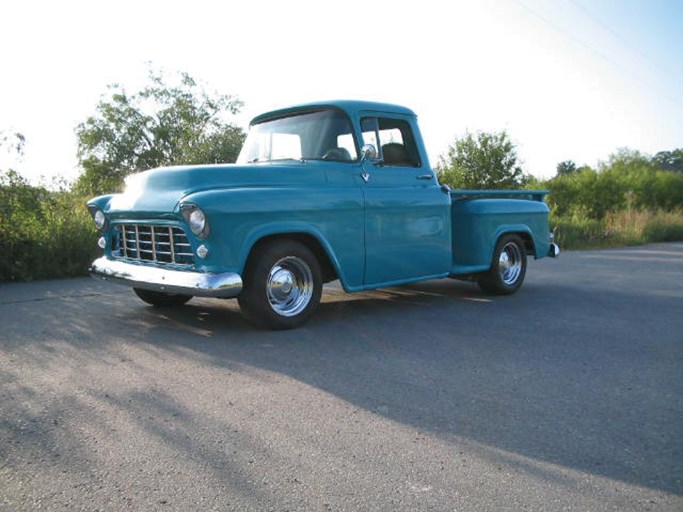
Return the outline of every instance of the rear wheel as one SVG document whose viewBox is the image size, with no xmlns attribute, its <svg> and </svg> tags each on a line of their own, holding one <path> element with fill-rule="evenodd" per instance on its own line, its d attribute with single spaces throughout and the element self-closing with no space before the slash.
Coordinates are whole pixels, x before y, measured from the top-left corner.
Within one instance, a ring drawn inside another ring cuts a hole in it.
<svg viewBox="0 0 683 512">
<path fill-rule="evenodd" d="M 192 298 L 192 295 L 172 294 L 137 288 L 133 288 L 134 291 L 138 297 L 148 304 L 158 307 L 169 307 L 180 306 L 184 304 Z"/>
<path fill-rule="evenodd" d="M 503 235 L 498 241 L 494 252 L 490 270 L 480 276 L 478 283 L 480 288 L 487 293 L 491 294 L 502 295 L 512 294 L 517 291 L 522 284 L 525 276 L 527 261 L 526 250 L 523 240 L 517 235 Z"/>
<path fill-rule="evenodd" d="M 277 240 L 265 244 L 257 248 L 250 258 L 244 273 L 244 287 L 238 298 L 239 305 L 247 320 L 259 326 L 275 329 L 289 329 L 297 327 L 308 321 L 319 304 L 322 292 L 322 274 L 320 265 L 316 257 L 305 245 L 293 240 Z"/>
</svg>

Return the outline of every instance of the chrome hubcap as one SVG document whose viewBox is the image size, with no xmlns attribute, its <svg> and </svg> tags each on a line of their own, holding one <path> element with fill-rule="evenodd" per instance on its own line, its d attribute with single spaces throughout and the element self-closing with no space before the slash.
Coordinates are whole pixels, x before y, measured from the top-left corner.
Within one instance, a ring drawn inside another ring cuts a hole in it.
<svg viewBox="0 0 683 512">
<path fill-rule="evenodd" d="M 499 274 L 503 282 L 508 285 L 513 285 L 518 279 L 521 273 L 522 267 L 522 255 L 519 247 L 517 244 L 510 242 L 504 246 L 499 257 L 498 268 Z"/>
<path fill-rule="evenodd" d="M 277 314 L 287 317 L 295 316 L 303 311 L 309 303 L 313 294 L 313 277 L 310 267 L 300 258 L 289 256 L 279 260 L 271 269 L 266 284 L 267 297 L 272 308 Z"/>
</svg>

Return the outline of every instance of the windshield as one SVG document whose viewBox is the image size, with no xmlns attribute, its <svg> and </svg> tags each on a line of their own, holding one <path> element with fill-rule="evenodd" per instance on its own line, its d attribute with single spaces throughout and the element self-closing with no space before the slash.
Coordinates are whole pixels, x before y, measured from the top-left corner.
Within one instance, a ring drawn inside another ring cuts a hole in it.
<svg viewBox="0 0 683 512">
<path fill-rule="evenodd" d="M 358 158 L 351 125 L 346 115 L 337 110 L 329 109 L 311 112 L 265 121 L 251 126 L 248 136 L 237 160 L 238 164 L 255 163 L 283 160 L 325 160 L 351 162 Z"/>
</svg>

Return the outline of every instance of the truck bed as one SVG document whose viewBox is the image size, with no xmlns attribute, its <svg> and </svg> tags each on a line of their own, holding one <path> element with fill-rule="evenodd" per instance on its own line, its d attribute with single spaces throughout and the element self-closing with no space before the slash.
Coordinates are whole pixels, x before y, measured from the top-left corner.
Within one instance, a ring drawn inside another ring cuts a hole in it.
<svg viewBox="0 0 683 512">
<path fill-rule="evenodd" d="M 450 275 L 458 277 L 474 274 L 488 270 L 496 242 L 500 236 L 509 233 L 519 234 L 525 242 L 528 255 L 537 258 L 547 256 L 549 249 L 549 240 L 548 207 L 545 202 L 546 190 L 450 190 L 449 194 L 451 199 L 452 245 L 453 260 Z"/>
</svg>

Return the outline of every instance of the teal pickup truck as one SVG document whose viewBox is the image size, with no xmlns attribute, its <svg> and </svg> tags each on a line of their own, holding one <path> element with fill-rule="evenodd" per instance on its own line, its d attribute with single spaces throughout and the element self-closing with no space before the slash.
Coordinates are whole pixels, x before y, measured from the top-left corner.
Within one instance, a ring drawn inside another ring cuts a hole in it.
<svg viewBox="0 0 683 512">
<path fill-rule="evenodd" d="M 354 101 L 335 101 L 297 106 L 263 114 L 252 120 L 247 138 L 236 164 L 166 167 L 129 176 L 124 193 L 96 197 L 87 203 L 101 236 L 98 243 L 105 253 L 91 265 L 92 276 L 130 286 L 143 301 L 156 306 L 180 306 L 195 296 L 237 299 L 244 316 L 253 323 L 275 329 L 295 328 L 309 319 L 320 302 L 323 284 L 338 279 L 347 293 L 437 278 L 455 278 L 476 281 L 487 294 L 512 294 L 523 284 L 528 257 L 558 256 L 559 250 L 549 231 L 545 191 L 492 191 L 452 190 L 440 184 L 429 163 L 414 112 L 406 108 L 389 104 Z"/>
</svg>

